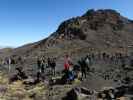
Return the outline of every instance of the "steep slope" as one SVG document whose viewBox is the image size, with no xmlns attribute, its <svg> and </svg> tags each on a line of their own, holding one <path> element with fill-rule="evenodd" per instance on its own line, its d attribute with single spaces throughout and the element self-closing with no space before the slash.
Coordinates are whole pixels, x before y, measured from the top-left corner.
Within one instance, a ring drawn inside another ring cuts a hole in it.
<svg viewBox="0 0 133 100">
<path fill-rule="evenodd" d="M 72 18 L 61 23 L 58 29 L 52 34 L 47 38 L 38 42 L 31 44 L 18 48 L 16 48 L 12 54 L 18 55 L 29 56 L 46 55 L 59 56 L 63 54 L 68 52 L 71 54 L 81 54 L 81 55 L 86 52 L 93 51 L 106 51 L 113 52 L 117 50 L 123 52 L 131 51 L 129 50 L 132 49 L 133 43 L 133 21 L 130 20 L 122 16 L 117 12 L 113 10 L 107 9 L 105 10 L 89 10 L 83 15 L 79 17 Z"/>
</svg>

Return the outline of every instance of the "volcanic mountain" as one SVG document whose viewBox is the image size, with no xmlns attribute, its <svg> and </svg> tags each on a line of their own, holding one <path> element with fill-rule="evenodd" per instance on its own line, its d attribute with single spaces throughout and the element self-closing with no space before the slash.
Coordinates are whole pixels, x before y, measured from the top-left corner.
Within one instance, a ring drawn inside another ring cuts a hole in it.
<svg viewBox="0 0 133 100">
<path fill-rule="evenodd" d="M 132 50 L 133 44 L 133 21 L 126 18 L 121 15 L 117 11 L 109 9 L 99 10 L 95 10 L 91 9 L 81 16 L 76 17 L 69 19 L 65 21 L 60 24 L 57 30 L 48 37 L 35 43 L 28 44 L 13 50 L 10 53 L 11 56 L 19 56 L 32 57 L 44 55 L 49 56 L 54 56 L 59 57 L 64 56 L 64 54 L 68 53 L 76 58 L 78 56 L 85 54 L 89 52 L 116 52 L 116 51 L 123 52 L 129 52 Z"/>
<path fill-rule="evenodd" d="M 35 59 L 39 56 L 45 56 L 46 58 L 51 57 L 55 57 L 57 58 L 56 65 L 57 63 L 56 71 L 61 72 L 60 70 L 62 70 L 64 62 L 64 55 L 68 53 L 71 57 L 74 64 L 82 57 L 89 53 L 95 53 L 95 54 L 104 52 L 111 53 L 121 52 L 122 53 L 131 53 L 133 49 L 133 21 L 128 19 L 128 18 L 123 17 L 121 14 L 114 10 L 109 9 L 99 10 L 95 10 L 91 9 L 93 10 L 88 10 L 86 13 L 81 16 L 69 19 L 65 21 L 60 24 L 57 30 L 48 37 L 35 43 L 27 44 L 18 48 L 13 49 L 9 50 L 10 49 L 4 49 L 0 50 L 0 53 L 5 56 L 5 55 L 13 57 L 13 59 L 18 60 L 19 59 L 18 63 L 14 64 L 11 68 L 11 75 L 12 73 L 13 75 L 12 70 L 16 67 L 23 67 L 25 71 L 29 71 L 25 74 L 29 74 L 31 76 L 35 76 L 37 71 L 37 59 Z M 125 79 L 125 76 L 132 79 L 133 74 L 133 70 L 128 71 L 123 69 L 120 65 L 115 62 L 105 61 L 101 61 L 101 60 L 96 63 L 92 64 L 90 67 L 96 69 L 91 72 L 91 70 L 86 80 L 81 83 L 80 85 L 81 87 L 85 87 L 89 89 L 99 90 L 103 87 L 114 87 L 114 79 L 119 82 L 124 76 Z M 62 96 L 62 93 L 66 92 L 62 86 L 57 86 L 54 90 L 53 85 L 51 90 L 55 91 L 50 93 L 52 93 L 52 96 L 54 92 L 59 100 L 69 100 L 67 99 L 59 99 L 60 96 Z M 113 78 L 108 80 L 104 79 L 104 76 L 106 76 L 109 75 Z M 20 62 L 20 57 L 24 58 L 22 62 Z M 89 91 L 89 95 L 88 98 L 93 93 Z M 119 94 L 123 93 L 123 90 L 124 86 Z M 63 90 L 59 91 L 59 95 L 57 95 L 58 94 L 58 90 L 62 89 Z M 40 90 L 40 86 L 39 89 L 39 93 L 41 93 Z M 130 68 L 128 67 L 124 67 L 128 69 Z M 36 96 L 38 94 L 35 94 L 35 98 Z M 46 76 L 46 80 L 48 76 Z"/>
</svg>

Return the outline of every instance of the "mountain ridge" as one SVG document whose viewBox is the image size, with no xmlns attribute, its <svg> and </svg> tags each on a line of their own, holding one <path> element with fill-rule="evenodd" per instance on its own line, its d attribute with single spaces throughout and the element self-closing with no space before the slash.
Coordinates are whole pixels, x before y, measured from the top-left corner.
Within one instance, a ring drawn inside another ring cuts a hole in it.
<svg viewBox="0 0 133 100">
<path fill-rule="evenodd" d="M 47 55 L 54 55 L 58 54 L 56 52 L 62 51 L 62 54 L 65 53 L 71 49 L 72 49 L 72 53 L 73 52 L 78 49 L 83 48 L 93 49 L 97 51 L 105 51 L 111 49 L 113 50 L 111 51 L 118 49 L 123 50 L 124 53 L 126 48 L 127 49 L 133 45 L 133 40 L 132 36 L 133 28 L 133 21 L 121 16 L 121 14 L 114 10 L 108 9 L 104 9 L 96 10 L 90 9 L 84 14 L 80 16 L 76 17 L 74 17 L 63 22 L 59 25 L 58 29 L 54 32 L 48 37 L 44 39 L 34 43 L 30 44 L 17 48 L 15 48 L 11 54 L 12 55 L 30 56 Z"/>
</svg>

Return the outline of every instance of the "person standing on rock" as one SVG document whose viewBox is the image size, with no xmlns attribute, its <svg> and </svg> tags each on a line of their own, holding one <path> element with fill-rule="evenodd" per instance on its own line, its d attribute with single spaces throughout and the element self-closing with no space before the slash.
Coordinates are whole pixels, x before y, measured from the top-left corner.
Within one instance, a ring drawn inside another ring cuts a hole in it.
<svg viewBox="0 0 133 100">
<path fill-rule="evenodd" d="M 51 64 L 52 73 L 55 77 L 56 70 L 55 72 L 56 62 L 56 58 L 53 58 Z"/>
<path fill-rule="evenodd" d="M 82 59 L 78 61 L 79 64 L 81 68 L 82 77 L 83 78 L 81 79 L 86 78 L 87 74 L 86 71 L 87 73 L 87 66 L 85 62 L 85 59 L 84 58 L 80 58 Z"/>
<path fill-rule="evenodd" d="M 66 54 L 64 61 L 64 68 L 67 79 L 69 76 L 69 71 L 73 70 L 72 69 L 71 67 L 72 63 L 71 59 L 68 54 L 67 56 Z"/>
<path fill-rule="evenodd" d="M 70 66 L 69 63 L 69 59 L 70 59 L 68 55 L 66 55 L 64 61 L 64 69 L 67 70 L 68 70 Z"/>
</svg>

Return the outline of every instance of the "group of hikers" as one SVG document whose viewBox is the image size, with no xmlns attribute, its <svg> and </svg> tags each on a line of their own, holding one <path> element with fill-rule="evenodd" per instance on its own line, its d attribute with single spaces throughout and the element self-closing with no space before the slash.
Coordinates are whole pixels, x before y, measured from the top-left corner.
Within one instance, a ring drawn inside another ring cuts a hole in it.
<svg viewBox="0 0 133 100">
<path fill-rule="evenodd" d="M 130 58 L 130 57 L 121 53 L 110 54 L 103 52 L 104 53 L 100 53 L 94 54 L 96 53 L 90 53 L 83 57 L 82 57 L 75 63 L 70 56 L 71 55 L 66 54 L 64 57 L 64 69 L 62 75 L 61 73 L 62 77 L 61 79 L 65 82 L 63 83 L 69 82 L 71 83 L 74 79 L 78 78 L 78 79 L 83 80 L 88 77 L 86 76 L 91 73 L 89 72 L 94 72 L 95 70 L 96 69 L 91 66 L 94 64 L 99 63 L 99 61 L 103 62 L 107 63 L 111 63 L 112 65 L 112 63 L 117 64 L 121 66 L 123 68 L 127 65 L 127 61 L 126 60 Z M 40 57 L 38 57 L 36 61 L 37 65 L 37 72 L 36 77 L 38 81 L 41 79 L 43 79 L 44 80 L 46 76 L 50 75 L 49 74 L 53 76 L 54 77 L 56 77 L 56 69 L 58 66 L 57 62 L 57 58 L 55 57 L 49 57 L 47 58 L 44 56 Z M 105 74 L 105 80 L 110 78 L 108 74 Z M 133 61 L 131 58 L 130 61 L 130 65 L 133 66 Z M 16 71 L 19 73 L 20 73 L 20 71 Z M 16 70 L 18 70 L 17 68 Z"/>
<path fill-rule="evenodd" d="M 123 67 L 123 69 L 127 67 L 125 66 L 129 64 L 127 64 L 127 58 L 129 61 L 129 57 L 126 57 L 128 56 L 121 54 L 123 53 L 116 53 L 113 55 L 108 54 L 104 52 L 103 53 L 95 55 L 94 53 L 91 53 L 82 58 L 78 60 L 77 64 L 73 64 L 73 63 L 69 55 L 66 55 L 65 58 L 64 63 L 64 67 L 66 75 L 68 78 L 69 80 L 69 77 L 71 81 L 72 80 L 74 79 L 74 73 L 76 77 L 81 71 L 81 80 L 82 80 L 88 76 L 86 75 L 90 73 L 88 72 L 93 72 L 95 69 L 92 67 L 90 67 L 94 64 L 99 63 L 98 61 L 103 61 L 104 64 L 104 62 L 107 63 L 111 63 L 111 64 L 113 63 L 117 65 L 118 67 L 120 66 L 122 70 Z M 133 61 L 131 58 L 130 61 L 129 65 L 132 66 Z M 105 79 L 109 77 L 109 75 L 106 75 Z"/>
<path fill-rule="evenodd" d="M 0 65 L 4 65 L 13 64 L 25 62 L 21 60 L 24 59 L 20 56 L 16 57 L 12 57 L 8 56 L 10 57 L 4 57 L 6 58 L 2 57 L 4 58 L 0 58 Z"/>
<path fill-rule="evenodd" d="M 41 59 L 38 58 L 37 60 L 38 72 L 43 73 L 46 71 L 46 68 L 50 68 L 50 71 L 52 75 L 55 75 L 56 59 L 56 58 L 51 57 L 53 58 L 47 58 L 47 59 L 44 57 L 39 58 Z"/>
<path fill-rule="evenodd" d="M 80 78 L 78 79 L 82 80 L 87 77 L 87 73 L 90 69 L 90 63 L 91 59 L 88 55 L 84 58 L 82 58 L 76 63 L 78 64 L 74 64 L 70 56 L 69 55 L 65 55 L 64 60 L 64 69 L 60 75 L 62 75 L 61 80 L 63 81 L 61 82 L 67 83 L 67 82 L 71 83 L 75 78 Z M 44 80 L 45 80 L 46 76 L 49 76 L 56 77 L 56 69 L 57 65 L 56 62 L 57 64 L 56 58 L 53 57 L 49 58 L 51 57 L 45 58 L 44 56 L 42 57 L 38 57 L 37 62 L 37 70 L 36 77 L 35 81 L 38 82 Z M 19 79 L 19 80 L 22 79 L 22 80 L 28 78 L 28 75 L 26 78 L 26 74 L 22 68 L 16 68 L 17 73 L 12 80 L 13 81 Z"/>
<path fill-rule="evenodd" d="M 7 57 L 3 59 L 0 59 L 0 65 L 6 65 L 13 64 L 14 61 L 12 61 L 14 60 L 9 57 Z"/>
<path fill-rule="evenodd" d="M 103 65 L 105 63 L 112 63 L 118 66 L 118 65 L 122 68 L 124 68 L 127 64 L 127 58 L 129 61 L 129 65 L 132 66 L 133 66 L 133 59 L 131 59 L 131 57 L 124 55 L 120 53 L 115 53 L 117 54 L 112 55 L 105 53 L 98 54 L 90 53 L 85 56 L 80 58 L 77 62 L 74 62 L 70 55 L 66 54 L 64 57 L 64 61 L 62 65 L 63 69 L 63 70 L 60 75 L 61 76 L 60 81 L 61 79 L 61 84 L 65 84 L 70 83 L 70 84 L 76 79 L 80 79 L 78 80 L 83 81 L 88 77 L 86 76 L 91 74 L 91 72 L 95 72 L 95 70 L 93 67 L 94 64 L 99 63 L 98 61 L 102 61 Z M 29 81 L 24 81 L 24 84 L 36 84 L 42 81 L 45 81 L 46 79 L 46 77 L 53 76 L 51 77 L 56 77 L 57 76 L 57 72 L 56 69 L 58 66 L 58 62 L 56 57 L 49 57 L 47 58 L 44 56 L 40 57 L 39 56 L 36 60 L 36 64 L 37 68 L 36 79 L 34 76 L 34 80 L 33 82 Z M 98 93 L 98 96 L 99 100 L 114 100 L 118 97 L 120 97 L 124 94 L 123 91 L 121 92 L 114 91 L 113 89 L 108 89 L 110 90 L 105 90 Z M 12 82 L 18 80 L 25 80 L 29 78 L 26 74 L 24 70 L 20 67 L 18 68 L 16 68 L 17 73 L 14 76 L 14 77 L 9 80 Z M 105 80 L 109 80 L 110 78 L 110 74 L 107 74 L 112 72 L 108 70 L 107 69 L 105 75 L 102 73 Z M 126 83 L 127 82 L 131 79 L 125 79 Z M 115 69 L 111 71 L 114 72 L 112 71 L 117 70 Z M 119 93 L 120 95 L 120 96 L 118 95 Z"/>
<path fill-rule="evenodd" d="M 91 72 L 95 71 L 95 68 L 91 67 L 93 64 L 100 63 L 97 61 L 100 61 L 104 63 L 108 63 L 112 64 L 112 63 L 119 67 L 121 68 L 119 69 L 126 68 L 127 65 L 131 66 L 133 65 L 133 61 L 130 57 L 130 56 L 125 55 L 121 53 L 109 54 L 104 52 L 102 53 L 96 54 L 92 53 L 85 55 L 87 56 L 82 57 L 75 63 L 74 63 L 69 55 L 65 55 L 64 60 L 64 68 L 63 73 L 64 73 L 62 77 L 62 79 L 66 82 L 70 82 L 74 80 L 76 78 L 80 78 L 78 79 L 83 80 L 87 77 L 87 73 L 88 74 Z M 57 63 L 56 65 L 56 58 L 47 58 L 47 61 L 45 57 L 43 57 L 39 60 L 37 60 L 38 68 L 38 69 L 40 73 L 44 73 L 44 68 L 50 68 L 51 70 L 52 75 L 56 76 L 55 75 L 56 71 L 55 71 Z M 106 73 L 104 77 L 106 81 L 107 78 L 108 80 L 110 76 L 107 74 Z M 128 65 L 127 61 L 128 59 L 129 63 Z"/>
<path fill-rule="evenodd" d="M 70 56 L 69 55 L 65 55 L 64 60 L 64 68 L 63 73 L 64 73 L 62 77 L 62 82 L 71 82 L 76 78 L 80 78 L 78 79 L 82 80 L 87 77 L 87 73 L 90 69 L 91 59 L 88 55 L 84 58 L 81 58 L 81 60 L 79 60 L 77 64 L 74 64 Z M 41 58 L 41 60 L 39 60 L 37 61 L 38 67 L 38 69 L 40 73 L 44 73 L 44 65 L 46 69 L 47 68 L 49 68 L 52 70 L 50 71 L 54 77 L 56 72 L 55 70 L 56 66 L 56 58 L 48 58 L 47 61 L 43 61 L 46 59 L 43 59 L 45 57 Z"/>
</svg>

